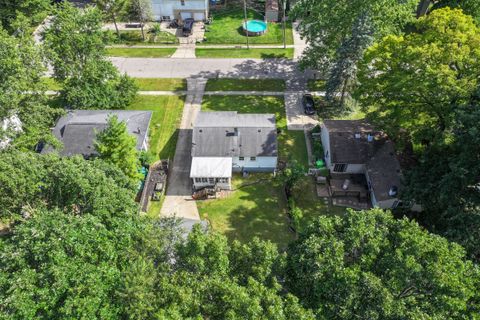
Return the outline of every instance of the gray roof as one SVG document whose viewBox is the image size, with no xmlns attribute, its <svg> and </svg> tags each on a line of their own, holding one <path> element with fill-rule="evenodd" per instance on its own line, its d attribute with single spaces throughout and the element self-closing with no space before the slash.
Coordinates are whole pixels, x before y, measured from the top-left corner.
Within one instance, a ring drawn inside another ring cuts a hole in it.
<svg viewBox="0 0 480 320">
<path fill-rule="evenodd" d="M 192 157 L 234 157 L 238 156 L 242 157 L 263 156 L 277 156 L 277 134 L 274 114 L 238 114 L 236 111 L 228 112 L 200 112 L 197 117 L 193 130 Z"/>
<path fill-rule="evenodd" d="M 136 149 L 140 150 L 147 135 L 152 112 L 148 111 L 112 110 L 72 110 L 59 119 L 55 127 L 52 132 L 64 145 L 63 149 L 59 150 L 60 154 L 66 156 L 77 155 L 82 155 L 86 157 L 96 154 L 94 143 L 96 132 L 99 132 L 106 128 L 108 116 L 113 114 L 117 115 L 119 121 L 126 122 L 128 132 L 137 139 Z M 48 146 L 42 150 L 42 153 L 50 152 L 54 149 Z"/>
<path fill-rule="evenodd" d="M 377 201 L 387 200 L 392 198 L 388 194 L 391 187 L 396 186 L 400 191 L 402 174 L 399 162 L 396 156 L 394 144 L 383 132 L 377 130 L 365 120 L 325 120 L 324 125 L 327 129 L 329 133 L 331 159 L 332 163 L 359 164 L 364 164 L 373 190 Z M 373 139 L 368 141 L 369 134 Z"/>
</svg>

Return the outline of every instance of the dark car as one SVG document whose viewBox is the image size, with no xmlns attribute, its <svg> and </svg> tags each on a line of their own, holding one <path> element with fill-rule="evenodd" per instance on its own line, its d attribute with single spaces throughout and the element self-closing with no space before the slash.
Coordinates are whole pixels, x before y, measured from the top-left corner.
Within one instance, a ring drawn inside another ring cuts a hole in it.
<svg viewBox="0 0 480 320">
<path fill-rule="evenodd" d="M 302 104 L 304 111 L 305 114 L 310 115 L 314 115 L 315 113 L 315 103 L 312 95 L 310 94 L 304 94 L 302 98 Z"/>
<path fill-rule="evenodd" d="M 192 32 L 194 21 L 194 19 L 190 18 L 188 18 L 184 20 L 183 28 L 182 31 L 184 36 L 189 36 Z"/>
</svg>

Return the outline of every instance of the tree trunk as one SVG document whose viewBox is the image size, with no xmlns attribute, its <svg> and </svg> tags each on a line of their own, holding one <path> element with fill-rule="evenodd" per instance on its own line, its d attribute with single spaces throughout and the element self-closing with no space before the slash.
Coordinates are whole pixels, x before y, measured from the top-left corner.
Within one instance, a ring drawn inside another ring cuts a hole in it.
<svg viewBox="0 0 480 320">
<path fill-rule="evenodd" d="M 348 82 L 349 78 L 347 77 L 344 81 L 342 87 L 341 95 L 340 106 L 343 107 L 344 107 L 346 91 L 347 91 Z"/>
<path fill-rule="evenodd" d="M 417 7 L 417 11 L 416 14 L 417 18 L 419 18 L 423 16 L 427 13 L 429 6 L 430 5 L 432 1 L 430 0 L 420 0 L 420 1 Z"/>
<path fill-rule="evenodd" d="M 144 26 L 142 21 L 141 23 L 141 28 L 142 38 L 144 42 L 145 42 L 145 41 Z"/>
<path fill-rule="evenodd" d="M 112 14 L 112 18 L 116 31 L 118 37 L 120 40 L 120 34 L 116 20 L 115 14 L 113 12 Z"/>
</svg>

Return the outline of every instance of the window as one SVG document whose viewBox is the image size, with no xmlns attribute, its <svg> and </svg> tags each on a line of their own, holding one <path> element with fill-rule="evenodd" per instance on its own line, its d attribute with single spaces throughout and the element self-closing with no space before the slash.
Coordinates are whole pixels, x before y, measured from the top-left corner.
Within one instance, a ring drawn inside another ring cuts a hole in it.
<svg viewBox="0 0 480 320">
<path fill-rule="evenodd" d="M 208 183 L 213 185 L 215 182 L 215 178 L 209 178 L 208 181 L 209 179 Z"/>
<path fill-rule="evenodd" d="M 334 172 L 345 172 L 347 169 L 348 164 L 335 164 L 334 167 Z"/>
<path fill-rule="evenodd" d="M 244 157 L 239 157 L 239 161 L 244 161 Z"/>
<path fill-rule="evenodd" d="M 256 161 L 256 157 L 250 157 L 251 162 L 252 161 Z"/>
<path fill-rule="evenodd" d="M 208 181 L 208 179 L 206 178 L 201 178 L 201 182 L 203 183 L 207 183 Z"/>
<path fill-rule="evenodd" d="M 219 183 L 228 183 L 228 178 L 216 178 L 216 182 Z"/>
<path fill-rule="evenodd" d="M 198 183 L 202 182 L 201 181 L 201 178 L 195 178 L 195 182 Z"/>
</svg>

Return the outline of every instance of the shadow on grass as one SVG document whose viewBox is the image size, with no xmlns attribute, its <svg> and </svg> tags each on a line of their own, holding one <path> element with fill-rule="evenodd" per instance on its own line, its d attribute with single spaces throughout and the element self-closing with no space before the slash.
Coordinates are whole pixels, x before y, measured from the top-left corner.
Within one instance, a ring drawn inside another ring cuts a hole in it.
<svg viewBox="0 0 480 320">
<path fill-rule="evenodd" d="M 168 140 L 159 151 L 158 154 L 158 158 L 161 159 L 170 159 L 170 161 L 173 161 L 173 158 L 175 154 L 176 145 L 178 139 L 179 129 L 176 129 L 174 133 L 170 136 Z"/>
</svg>

